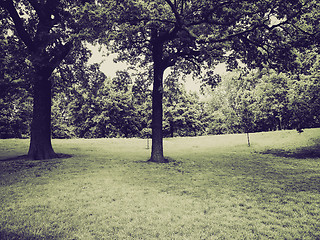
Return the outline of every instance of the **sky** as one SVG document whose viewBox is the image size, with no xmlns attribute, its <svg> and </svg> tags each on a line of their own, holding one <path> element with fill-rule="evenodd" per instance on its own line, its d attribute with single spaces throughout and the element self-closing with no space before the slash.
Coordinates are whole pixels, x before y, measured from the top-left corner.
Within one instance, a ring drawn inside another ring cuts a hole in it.
<svg viewBox="0 0 320 240">
<path fill-rule="evenodd" d="M 88 64 L 98 63 L 102 63 L 100 68 L 103 73 L 107 76 L 112 78 L 116 76 L 116 72 L 120 70 L 124 70 L 128 67 L 125 63 L 121 62 L 116 63 L 112 60 L 116 57 L 116 54 L 111 54 L 107 56 L 104 49 L 99 50 L 99 46 L 92 46 L 88 46 L 91 51 L 92 51 L 92 56 L 89 60 Z M 199 92 L 200 88 L 200 84 L 198 81 L 194 81 L 191 77 L 187 77 L 186 79 L 185 88 L 187 91 L 196 92 L 200 93 Z M 224 63 L 223 63 L 221 64 L 220 64 L 216 67 L 215 72 L 219 74 L 225 74 L 226 72 L 226 68 Z"/>
</svg>

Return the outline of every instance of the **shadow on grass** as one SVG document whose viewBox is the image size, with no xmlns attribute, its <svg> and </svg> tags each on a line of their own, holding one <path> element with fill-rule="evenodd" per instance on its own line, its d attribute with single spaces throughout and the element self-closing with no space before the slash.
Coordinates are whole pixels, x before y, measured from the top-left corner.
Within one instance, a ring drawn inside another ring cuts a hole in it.
<svg viewBox="0 0 320 240">
<path fill-rule="evenodd" d="M 270 154 L 281 157 L 290 158 L 300 159 L 313 158 L 320 158 L 320 145 L 316 145 L 316 146 L 305 147 L 297 148 L 293 150 L 273 149 L 269 149 L 265 151 L 261 152 L 264 154 Z"/>
<path fill-rule="evenodd" d="M 135 161 L 137 163 L 149 163 L 154 164 L 152 163 L 159 164 L 163 164 L 165 165 L 170 164 L 177 165 L 183 163 L 180 161 L 178 161 L 170 157 L 165 157 L 165 158 L 164 162 L 156 162 L 152 161 L 149 159 L 145 161 L 141 160 Z"/>
<path fill-rule="evenodd" d="M 58 153 L 56 158 L 50 159 L 40 160 L 36 160 L 30 159 L 28 155 L 24 155 L 16 156 L 9 158 L 4 159 L 0 159 L 0 162 L 13 161 L 27 160 L 30 161 L 49 161 L 51 160 L 65 158 L 63 159 L 70 158 L 73 156 L 71 155 L 66 154 Z"/>
<path fill-rule="evenodd" d="M 6 231 L 4 230 L 0 230 L 0 239 L 7 240 L 30 240 L 47 239 L 53 240 L 56 239 L 60 239 L 59 237 L 51 236 L 41 236 L 41 237 L 33 235 L 28 234 L 28 235 L 23 234 L 19 234 L 11 232 Z"/>
<path fill-rule="evenodd" d="M 320 193 L 320 176 L 309 176 L 311 177 L 307 177 L 298 179 L 292 179 L 292 181 L 291 182 L 287 181 L 285 185 L 286 186 L 285 190 L 287 191 L 296 192 L 302 192 L 309 191 L 316 192 Z"/>
<path fill-rule="evenodd" d="M 233 172 L 234 175 L 242 176 L 239 185 L 243 184 L 244 188 L 253 192 L 259 192 L 260 196 L 268 198 L 267 196 L 273 194 L 281 194 L 292 192 L 315 192 L 320 193 L 320 175 L 317 166 L 316 161 L 304 152 L 305 153 L 297 153 L 277 151 L 278 152 L 268 152 L 268 154 L 273 154 L 282 157 L 278 158 L 261 157 L 257 156 L 249 160 L 237 160 L 230 164 L 230 168 Z M 299 161 L 290 161 L 288 158 L 299 158 Z"/>
<path fill-rule="evenodd" d="M 53 159 L 37 160 L 30 159 L 27 155 L 17 156 L 5 159 L 0 159 L 0 173 L 11 173 L 23 170 L 36 168 L 38 169 L 47 170 L 51 170 L 51 169 L 56 167 L 61 163 L 60 159 L 64 159 L 73 157 L 71 155 L 63 154 L 57 154 L 58 157 Z"/>
</svg>

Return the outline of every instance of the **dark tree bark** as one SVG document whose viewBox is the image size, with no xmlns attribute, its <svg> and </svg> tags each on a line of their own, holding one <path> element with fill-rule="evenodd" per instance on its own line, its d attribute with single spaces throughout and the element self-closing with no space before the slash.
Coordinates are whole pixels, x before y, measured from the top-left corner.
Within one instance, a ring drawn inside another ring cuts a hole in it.
<svg viewBox="0 0 320 240">
<path fill-rule="evenodd" d="M 28 154 L 29 158 L 34 159 L 49 159 L 56 158 L 57 156 L 52 147 L 51 140 L 51 93 L 52 87 L 50 78 L 53 71 L 57 67 L 70 51 L 72 47 L 72 42 L 69 42 L 64 45 L 57 48 L 55 53 L 48 62 L 47 60 L 47 56 L 42 57 L 41 54 L 37 55 L 33 58 L 33 64 L 35 69 L 33 79 L 33 96 L 34 100 L 33 105 L 33 119 L 31 125 L 31 136 L 29 149 Z"/>
<path fill-rule="evenodd" d="M 152 106 L 152 146 L 151 157 L 149 161 L 153 162 L 162 163 L 168 161 L 164 158 L 163 151 L 163 132 L 162 128 L 163 116 L 163 108 L 162 104 L 163 96 L 163 73 L 166 68 L 165 64 L 163 60 L 163 42 L 157 35 L 157 30 L 154 30 L 152 34 L 152 51 L 154 66 L 154 79 L 153 83 Z"/>
<path fill-rule="evenodd" d="M 33 7 L 35 16 L 30 16 L 38 19 L 38 23 L 33 32 L 27 31 L 25 27 L 26 23 L 22 17 L 18 14 L 18 10 L 23 12 L 24 8 L 15 5 L 13 0 L 8 0 L 0 2 L 0 6 L 7 10 L 14 24 L 17 35 L 26 46 L 32 63 L 33 71 L 33 95 L 34 99 L 33 112 L 33 118 L 31 126 L 31 137 L 28 155 L 30 159 L 49 159 L 57 157 L 52 147 L 51 140 L 51 87 L 50 76 L 54 70 L 69 53 L 73 44 L 73 40 L 65 41 L 64 30 L 57 34 L 52 28 L 57 25 L 61 24 L 61 19 L 58 6 L 61 2 L 57 0 L 47 1 L 34 1 L 29 0 L 25 2 Z"/>
<path fill-rule="evenodd" d="M 33 117 L 31 125 L 31 136 L 29 150 L 28 154 L 29 158 L 34 159 L 49 159 L 57 157 L 52 147 L 51 140 L 51 85 L 50 76 L 53 70 L 48 67 L 42 67 L 42 69 L 37 69 L 35 72 L 33 90 L 34 101 L 33 106 Z"/>
<path fill-rule="evenodd" d="M 162 130 L 163 112 L 162 101 L 163 95 L 162 90 L 163 92 L 163 72 L 162 70 L 155 67 L 154 72 L 154 84 L 153 88 L 152 117 L 152 149 L 150 161 L 155 162 L 167 162 L 164 158 L 163 151 L 163 134 Z"/>
</svg>

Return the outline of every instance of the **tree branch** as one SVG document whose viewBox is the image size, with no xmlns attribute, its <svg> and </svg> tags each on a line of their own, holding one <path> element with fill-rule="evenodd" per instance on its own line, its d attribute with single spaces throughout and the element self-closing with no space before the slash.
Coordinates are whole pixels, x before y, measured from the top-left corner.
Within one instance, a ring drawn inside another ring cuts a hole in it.
<svg viewBox="0 0 320 240">
<path fill-rule="evenodd" d="M 177 21 L 176 24 L 179 24 L 177 25 L 182 26 L 183 24 L 183 22 L 180 15 L 177 10 L 175 6 L 171 1 L 172 0 L 164 0 L 167 2 L 171 9 L 174 14 Z"/>
<path fill-rule="evenodd" d="M 32 52 L 35 51 L 35 47 L 33 41 L 28 33 L 25 29 L 23 25 L 23 21 L 20 17 L 16 9 L 15 8 L 12 0 L 4 0 L 2 4 L 2 5 L 9 13 L 14 23 L 16 31 L 17 31 L 18 35 L 20 38 L 24 43 L 27 46 L 28 50 Z"/>
<path fill-rule="evenodd" d="M 70 40 L 70 41 L 63 45 L 58 49 L 57 49 L 56 53 L 50 60 L 50 65 L 54 68 L 56 68 L 61 62 L 69 53 L 73 46 L 73 40 Z"/>
</svg>

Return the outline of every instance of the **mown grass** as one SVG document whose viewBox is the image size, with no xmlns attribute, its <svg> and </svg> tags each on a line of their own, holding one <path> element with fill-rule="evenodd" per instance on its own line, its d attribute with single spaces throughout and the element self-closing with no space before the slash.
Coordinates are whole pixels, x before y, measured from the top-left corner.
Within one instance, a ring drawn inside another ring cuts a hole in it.
<svg viewBox="0 0 320 240">
<path fill-rule="evenodd" d="M 169 164 L 159 164 L 147 162 L 150 152 L 146 147 L 146 140 L 136 139 L 91 139 L 53 140 L 54 149 L 58 152 L 71 155 L 71 158 L 61 158 L 44 161 L 36 161 L 16 157 L 26 153 L 28 146 L 28 140 L 0 140 L 0 187 L 1 191 L 0 228 L 0 239 L 320 239 L 320 154 L 319 150 L 320 129 L 309 129 L 299 135 L 296 131 L 285 131 L 251 134 L 252 147 L 247 147 L 245 134 L 190 138 L 165 139 L 165 153 L 170 159 Z"/>
</svg>

